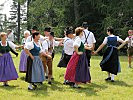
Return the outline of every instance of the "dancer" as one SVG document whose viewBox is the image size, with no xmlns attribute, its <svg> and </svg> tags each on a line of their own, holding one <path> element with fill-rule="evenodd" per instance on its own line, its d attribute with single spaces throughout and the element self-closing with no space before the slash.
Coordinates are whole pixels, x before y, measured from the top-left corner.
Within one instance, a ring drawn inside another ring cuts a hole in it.
<svg viewBox="0 0 133 100">
<path fill-rule="evenodd" d="M 107 33 L 108 37 L 105 37 L 104 41 L 103 42 L 99 47 L 94 53 L 95 54 L 97 54 L 107 43 L 107 48 L 103 56 L 103 59 L 100 64 L 102 71 L 107 71 L 108 73 L 108 78 L 104 79 L 107 81 L 110 81 L 111 79 L 111 82 L 115 82 L 114 81 L 115 74 L 116 76 L 119 71 L 120 73 L 120 65 L 118 55 L 118 51 L 116 45 L 117 47 L 117 42 L 119 42 L 123 43 L 123 40 L 117 36 L 113 35 L 114 31 L 115 30 L 111 27 L 108 27 L 107 29 Z"/>
<path fill-rule="evenodd" d="M 61 67 L 65 67 L 66 68 L 69 61 L 74 51 L 73 42 L 74 44 L 74 37 L 73 33 L 74 33 L 72 29 L 67 29 L 65 33 L 66 33 L 66 37 L 63 44 L 64 44 L 64 47 L 63 52 L 64 52 L 58 65 L 56 66 Z"/>
<path fill-rule="evenodd" d="M 27 56 L 24 50 L 22 50 L 20 58 L 19 71 L 20 72 L 22 73 L 26 73 L 27 67 Z M 30 36 L 30 31 L 26 30 L 24 33 L 24 38 L 22 40 L 22 45 L 24 46 L 26 42 L 27 37 Z"/>
<path fill-rule="evenodd" d="M 42 55 L 42 58 L 41 56 L 43 64 L 45 73 L 46 73 L 47 69 L 48 66 L 48 84 L 52 84 L 51 79 L 52 81 L 53 76 L 52 78 L 53 73 L 52 66 L 53 68 L 52 60 L 53 62 L 54 54 L 54 47 L 57 46 L 61 45 L 63 43 L 61 42 L 55 41 L 54 38 L 54 32 L 50 32 L 49 39 L 45 40 L 42 44 L 42 48 L 45 53 L 45 55 Z"/>
<path fill-rule="evenodd" d="M 88 30 L 88 23 L 87 22 L 83 22 L 82 27 L 84 28 L 83 35 L 81 39 L 84 44 L 84 45 L 88 46 L 89 49 L 85 50 L 88 61 L 88 67 L 90 67 L 90 66 L 91 52 L 94 51 L 96 41 L 94 35 L 91 31 Z"/>
<path fill-rule="evenodd" d="M 8 33 L 7 34 L 7 40 L 13 42 L 14 44 L 14 35 L 11 29 L 7 29 Z M 11 48 L 10 50 L 14 55 L 15 53 L 16 57 L 18 57 L 18 53 L 14 50 Z"/>
<path fill-rule="evenodd" d="M 118 47 L 118 49 L 122 48 L 124 45 L 128 44 L 128 50 L 127 48 L 128 58 L 128 67 L 131 68 L 132 68 L 131 64 L 133 53 L 133 30 L 129 30 L 128 33 L 129 36 L 125 39 L 125 42 Z"/>
<path fill-rule="evenodd" d="M 44 71 L 43 65 L 41 60 L 39 56 L 40 52 L 42 56 L 43 54 L 40 43 L 39 44 L 40 34 L 39 32 L 35 32 L 33 35 L 32 33 L 33 41 L 29 42 L 25 44 L 25 50 L 26 54 L 28 54 L 27 62 L 27 66 L 26 79 L 25 78 L 26 82 L 27 82 L 29 83 L 28 90 L 31 90 L 36 89 L 37 85 L 34 84 L 37 83 L 41 83 L 45 80 Z M 34 89 L 33 87 L 34 85 Z"/>
<path fill-rule="evenodd" d="M 7 34 L 3 32 L 0 34 L 1 39 L 0 44 L 0 82 L 3 82 L 3 86 L 9 86 L 8 83 L 8 81 L 13 80 L 17 80 L 18 76 L 17 72 L 14 65 L 12 58 L 9 52 L 10 52 L 10 48 L 14 49 L 13 50 L 21 47 L 15 45 L 14 43 L 10 41 L 6 41 L 7 37 Z"/>
<path fill-rule="evenodd" d="M 85 83 L 90 82 L 91 78 L 90 75 L 90 71 L 89 71 L 87 58 L 85 53 L 85 49 L 87 49 L 89 48 L 85 46 L 85 48 L 83 42 L 82 43 L 81 38 L 83 35 L 83 31 L 84 29 L 80 27 L 79 27 L 75 29 L 75 32 L 77 37 L 76 37 L 73 45 L 74 47 L 74 51 L 75 51 L 70 60 L 67 66 L 65 77 L 65 80 L 68 80 L 70 82 L 76 83 L 72 86 L 75 88 L 79 88 L 78 84 L 81 83 Z"/>
</svg>

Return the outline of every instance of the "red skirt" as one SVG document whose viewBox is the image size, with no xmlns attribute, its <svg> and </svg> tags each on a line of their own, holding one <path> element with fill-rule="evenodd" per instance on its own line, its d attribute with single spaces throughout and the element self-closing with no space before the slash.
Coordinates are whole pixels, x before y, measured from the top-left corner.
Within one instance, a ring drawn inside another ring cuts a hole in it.
<svg viewBox="0 0 133 100">
<path fill-rule="evenodd" d="M 65 80 L 67 80 L 71 82 L 76 82 L 75 79 L 76 69 L 79 59 L 80 56 L 75 52 L 72 56 L 67 66 L 66 72 L 65 75 Z"/>
</svg>

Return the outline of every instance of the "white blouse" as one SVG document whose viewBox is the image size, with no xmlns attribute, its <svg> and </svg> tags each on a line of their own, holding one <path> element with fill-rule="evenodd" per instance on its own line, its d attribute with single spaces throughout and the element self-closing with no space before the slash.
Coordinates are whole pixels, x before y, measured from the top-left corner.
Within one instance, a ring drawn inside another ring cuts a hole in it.
<svg viewBox="0 0 133 100">
<path fill-rule="evenodd" d="M 68 55 L 72 55 L 74 51 L 74 47 L 73 46 L 74 40 L 70 38 L 67 37 L 64 41 L 64 52 Z"/>
<path fill-rule="evenodd" d="M 81 39 L 78 35 L 75 39 L 74 44 L 73 42 L 73 46 L 77 46 L 80 47 L 81 43 Z"/>
<path fill-rule="evenodd" d="M 119 36 L 111 35 L 107 37 L 106 36 L 103 42 L 103 44 L 107 44 L 108 39 L 106 38 L 111 37 L 117 37 L 117 41 L 119 42 L 123 42 L 123 41 Z"/>
<path fill-rule="evenodd" d="M 39 46 L 41 50 L 40 51 L 41 54 L 43 52 L 42 49 L 40 42 L 39 41 L 37 45 L 34 41 L 32 41 L 27 43 L 26 43 L 24 47 L 26 49 L 30 50 L 34 48 L 34 43 L 38 48 Z"/>
<path fill-rule="evenodd" d="M 16 46 L 13 42 L 9 41 L 6 41 L 6 45 L 4 46 L 7 46 L 7 42 L 8 42 L 10 49 L 11 47 L 14 51 L 17 46 L 17 44 Z M 2 42 L 0 40 L 1 46 L 3 46 Z"/>
</svg>

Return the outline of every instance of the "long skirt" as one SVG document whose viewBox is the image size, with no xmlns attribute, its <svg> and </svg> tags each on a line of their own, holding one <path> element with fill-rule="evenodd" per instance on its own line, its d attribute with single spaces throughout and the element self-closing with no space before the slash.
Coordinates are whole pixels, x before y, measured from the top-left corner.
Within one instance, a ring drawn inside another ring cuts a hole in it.
<svg viewBox="0 0 133 100">
<path fill-rule="evenodd" d="M 103 56 L 103 59 L 100 64 L 102 71 L 106 71 L 113 74 L 117 75 L 118 71 L 119 73 L 121 69 L 120 68 L 120 64 L 118 54 L 118 50 L 116 48 L 112 47 L 108 47 L 105 52 Z"/>
<path fill-rule="evenodd" d="M 26 77 L 25 81 L 29 83 L 39 83 L 44 81 L 45 80 L 44 71 L 43 65 L 41 60 L 39 56 L 34 56 L 34 60 L 32 60 L 29 56 L 27 59 L 27 68 Z"/>
<path fill-rule="evenodd" d="M 67 66 L 65 77 L 65 80 L 67 80 L 71 82 L 77 83 L 81 83 L 82 82 L 83 83 L 90 82 L 91 79 L 89 70 L 88 66 L 87 57 L 86 59 L 86 55 L 84 52 L 83 55 L 80 56 L 76 53 L 74 53 L 71 58 Z"/>
<path fill-rule="evenodd" d="M 86 54 L 87 53 L 83 53 L 80 57 L 78 61 L 78 64 L 76 70 L 75 81 L 78 82 L 86 83 L 87 82 L 91 82 L 91 78 L 90 71 L 88 67 L 88 60 Z"/>
<path fill-rule="evenodd" d="M 12 80 L 17 80 L 18 76 L 17 71 L 16 70 L 11 56 L 10 53 L 6 53 L 1 56 L 0 57 L 0 82 L 4 82 Z"/>
<path fill-rule="evenodd" d="M 62 53 L 62 56 L 57 66 L 58 67 L 62 68 L 60 67 L 62 67 L 66 68 L 69 61 L 72 55 L 68 55 L 64 53 Z"/>
<path fill-rule="evenodd" d="M 25 52 L 26 51 L 22 50 L 20 60 L 19 68 L 19 72 L 26 73 L 27 69 L 27 57 L 28 57 Z"/>
</svg>

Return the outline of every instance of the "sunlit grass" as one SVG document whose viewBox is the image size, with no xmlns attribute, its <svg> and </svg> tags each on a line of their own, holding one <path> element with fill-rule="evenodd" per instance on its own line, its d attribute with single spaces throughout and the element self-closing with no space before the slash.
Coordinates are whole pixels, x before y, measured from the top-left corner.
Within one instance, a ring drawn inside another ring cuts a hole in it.
<svg viewBox="0 0 133 100">
<path fill-rule="evenodd" d="M 92 83 L 90 84 L 82 84 L 81 87 L 83 88 L 79 89 L 74 89 L 68 86 L 66 86 L 62 84 L 64 80 L 64 75 L 65 69 L 63 68 L 58 68 L 57 65 L 59 61 L 60 57 L 60 54 L 56 54 L 54 60 L 53 64 L 54 78 L 55 78 L 52 85 L 48 85 L 46 80 L 42 86 L 40 85 L 37 90 L 32 91 L 28 91 L 27 89 L 28 83 L 24 82 L 25 74 L 17 72 L 19 73 L 19 79 L 16 81 L 9 81 L 10 87 L 3 87 L 1 83 L 0 86 L 0 100 L 132 100 L 133 98 L 133 69 L 128 68 L 127 65 L 128 65 L 126 56 L 120 57 L 122 72 L 115 77 L 116 82 L 113 83 L 109 82 L 105 82 L 104 80 L 107 76 L 106 72 L 102 72 L 99 66 L 99 62 L 101 61 L 102 57 L 98 56 L 93 56 L 91 60 L 91 67 L 90 72 L 91 70 Z M 13 55 L 14 62 L 17 70 L 18 71 L 19 60 L 20 60 L 18 56 L 17 58 Z"/>
</svg>

